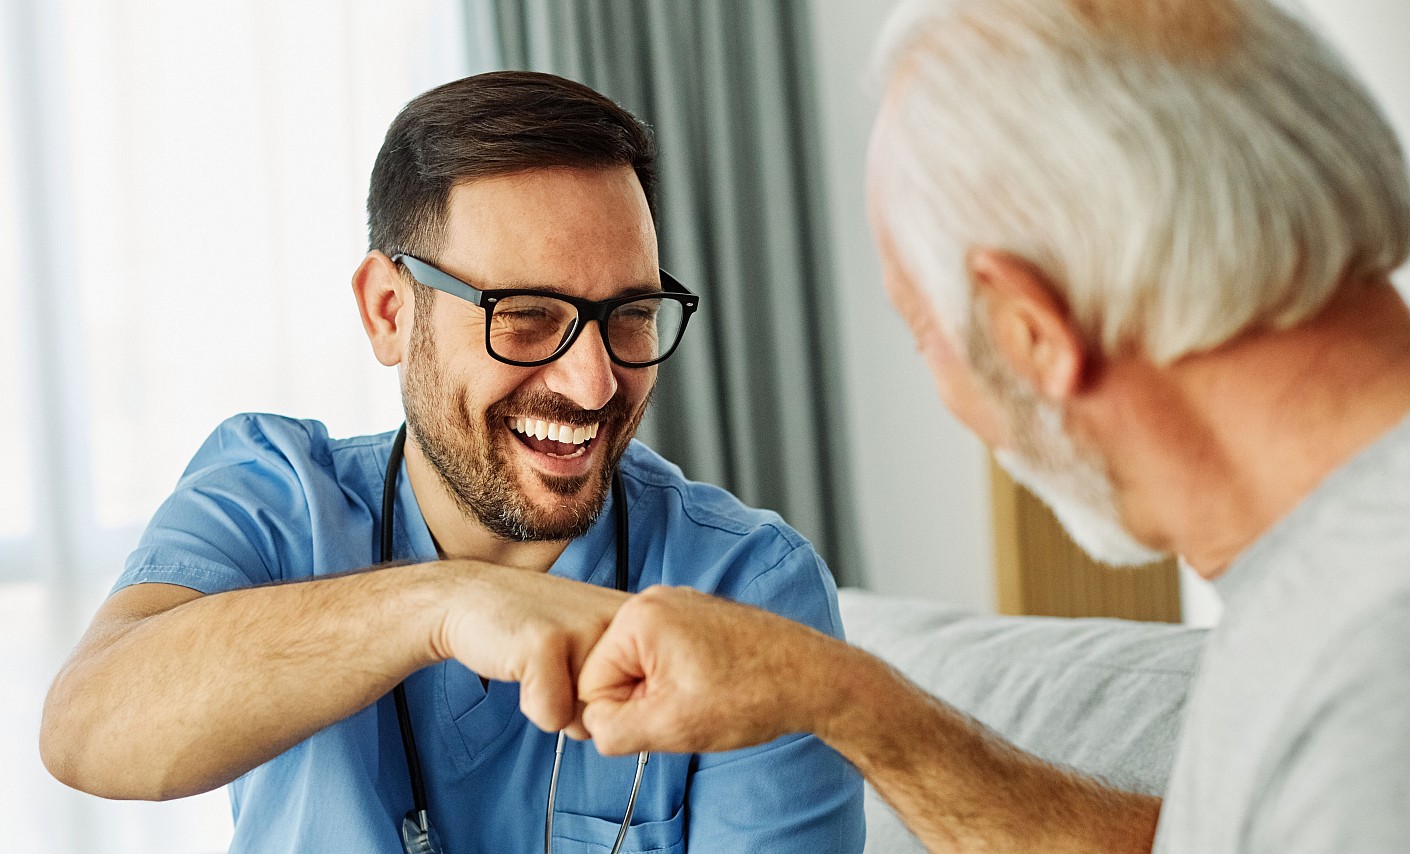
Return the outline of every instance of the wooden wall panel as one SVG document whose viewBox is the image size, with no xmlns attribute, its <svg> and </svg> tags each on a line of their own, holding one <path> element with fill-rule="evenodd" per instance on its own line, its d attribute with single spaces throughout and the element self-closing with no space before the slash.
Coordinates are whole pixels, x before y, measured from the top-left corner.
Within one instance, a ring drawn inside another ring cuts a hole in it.
<svg viewBox="0 0 1410 854">
<path fill-rule="evenodd" d="M 1181 620 L 1178 570 L 1173 559 L 1144 567 L 1116 568 L 1093 562 L 1064 532 L 1061 525 L 1043 503 L 1016 483 L 991 458 L 991 482 L 995 544 L 995 558 L 998 607 L 1001 613 L 1079 617 L 1096 616 L 1174 622 Z"/>
</svg>

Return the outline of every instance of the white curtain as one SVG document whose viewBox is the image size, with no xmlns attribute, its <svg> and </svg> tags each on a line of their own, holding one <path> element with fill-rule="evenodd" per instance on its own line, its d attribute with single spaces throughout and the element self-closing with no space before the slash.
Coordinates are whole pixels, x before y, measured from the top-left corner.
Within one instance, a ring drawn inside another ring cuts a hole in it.
<svg viewBox="0 0 1410 854">
<path fill-rule="evenodd" d="M 223 791 L 167 805 L 109 802 L 68 791 L 45 772 L 36 752 L 40 706 L 48 682 L 114 580 L 140 531 L 205 435 L 226 415 L 254 410 L 320 418 L 336 436 L 389 429 L 401 419 L 394 373 L 376 364 L 361 330 L 348 281 L 366 246 L 363 206 L 370 167 L 386 127 L 403 102 L 426 88 L 494 64 L 490 30 L 454 0 L 185 2 L 176 0 L 0 0 L 0 383 L 0 846 L 9 851 L 157 854 L 219 851 L 227 846 L 231 825 Z"/>
</svg>

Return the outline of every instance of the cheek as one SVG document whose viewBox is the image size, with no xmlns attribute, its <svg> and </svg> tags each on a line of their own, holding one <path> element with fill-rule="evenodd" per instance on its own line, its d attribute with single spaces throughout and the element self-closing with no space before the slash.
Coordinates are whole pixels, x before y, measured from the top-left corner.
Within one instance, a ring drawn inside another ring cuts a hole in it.
<svg viewBox="0 0 1410 854">
<path fill-rule="evenodd" d="M 984 387 L 966 360 L 962 359 L 950 342 L 937 332 L 932 332 L 921 345 L 920 350 L 930 369 L 942 401 L 952 414 L 990 447 L 1001 447 L 1006 444 L 1008 435 L 1007 422 L 997 401 Z"/>
<path fill-rule="evenodd" d="M 461 413 L 465 420 L 475 425 L 485 422 L 488 410 L 496 404 L 513 397 L 525 384 L 533 372 L 500 363 L 489 356 L 477 342 L 451 350 L 448 346 L 439 348 L 436 371 L 441 399 Z"/>
<path fill-rule="evenodd" d="M 629 410 L 633 412 L 642 406 L 650 396 L 657 378 L 658 366 L 653 366 L 645 369 L 618 369 L 616 375 L 620 394 L 626 399 Z"/>
</svg>

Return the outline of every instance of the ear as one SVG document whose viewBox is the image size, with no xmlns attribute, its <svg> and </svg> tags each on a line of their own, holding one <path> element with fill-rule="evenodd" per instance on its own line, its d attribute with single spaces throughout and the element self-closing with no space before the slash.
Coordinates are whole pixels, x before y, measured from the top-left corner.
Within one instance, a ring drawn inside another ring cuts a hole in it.
<svg viewBox="0 0 1410 854">
<path fill-rule="evenodd" d="M 377 360 L 385 366 L 396 366 L 403 360 L 409 347 L 414 317 L 414 297 L 410 286 L 389 257 L 380 251 L 371 251 L 353 274 L 352 284 L 363 324 Z"/>
<path fill-rule="evenodd" d="M 1081 337 L 1070 318 L 1066 303 L 1052 281 L 1033 264 L 1012 254 L 990 249 L 979 249 L 970 253 L 967 261 L 976 299 L 982 297 L 988 315 L 978 320 L 990 324 L 992 338 L 1006 362 L 1042 396 L 1054 401 L 1064 401 L 1082 389 L 1088 364 Z"/>
</svg>

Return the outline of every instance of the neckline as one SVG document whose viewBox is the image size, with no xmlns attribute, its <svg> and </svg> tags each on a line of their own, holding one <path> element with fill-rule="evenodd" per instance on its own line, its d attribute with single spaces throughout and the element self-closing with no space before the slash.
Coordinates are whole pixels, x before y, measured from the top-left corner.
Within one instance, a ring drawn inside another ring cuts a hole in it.
<svg viewBox="0 0 1410 854">
<path fill-rule="evenodd" d="M 1290 549 L 1296 551 L 1305 538 L 1318 536 L 1319 517 L 1330 504 L 1341 501 L 1340 496 L 1357 489 L 1362 482 L 1372 480 L 1382 475 L 1387 463 L 1400 447 L 1410 448 L 1410 414 L 1400 421 L 1329 474 L 1301 499 L 1297 505 L 1260 536 L 1250 547 L 1240 554 L 1225 572 L 1211 581 L 1227 609 L 1235 609 L 1251 595 L 1278 562 L 1275 556 Z"/>
</svg>

